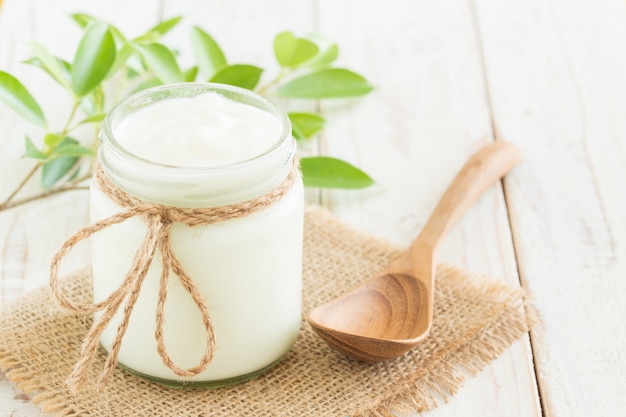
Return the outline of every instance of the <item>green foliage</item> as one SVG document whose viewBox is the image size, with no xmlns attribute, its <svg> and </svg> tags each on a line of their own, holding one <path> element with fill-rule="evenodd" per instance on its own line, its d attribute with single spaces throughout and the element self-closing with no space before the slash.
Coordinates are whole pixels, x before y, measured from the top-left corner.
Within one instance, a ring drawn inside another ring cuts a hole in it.
<svg viewBox="0 0 626 417">
<path fill-rule="evenodd" d="M 235 64 L 224 67 L 211 77 L 210 82 L 227 84 L 253 90 L 257 85 L 263 71 L 261 68 L 252 65 L 240 64 Z"/>
<path fill-rule="evenodd" d="M 164 45 L 159 43 L 151 43 L 143 45 L 136 45 L 135 48 L 139 51 L 149 67 L 151 67 L 158 79 L 164 83 L 176 83 L 183 82 L 184 78 L 181 70 L 176 60 L 174 53 Z"/>
<path fill-rule="evenodd" d="M 179 16 L 164 21 L 158 24 L 150 29 L 144 34 L 134 39 L 134 42 L 138 43 L 144 41 L 152 42 L 157 41 L 164 35 L 174 28 L 181 20 L 183 16 Z"/>
<path fill-rule="evenodd" d="M 71 156 L 61 155 L 57 155 L 57 156 L 45 162 L 42 167 L 41 187 L 45 190 L 52 188 L 60 180 L 68 175 L 68 174 L 77 164 L 80 158 L 79 156 L 69 155 Z M 67 137 L 59 143 L 59 148 L 67 146 L 75 146 L 79 144 L 77 140 Z"/>
<path fill-rule="evenodd" d="M 63 60 L 50 54 L 44 46 L 34 42 L 29 44 L 29 46 L 34 55 L 32 62 L 46 71 L 55 80 L 62 86 L 68 89 L 71 89 L 70 82 L 71 84 L 71 68 L 70 64 Z"/>
<path fill-rule="evenodd" d="M 374 184 L 374 180 L 361 170 L 346 162 L 335 158 L 320 156 L 322 157 L 309 157 L 301 159 L 301 167 L 303 174 L 303 178 L 305 186 L 315 187 L 332 188 L 355 189 L 364 188 Z"/>
<path fill-rule="evenodd" d="M 6 72 L 0 71 L 0 99 L 4 102 L 11 108 L 23 117 L 36 124 L 45 128 L 47 124 L 41 108 L 35 99 L 19 80 Z"/>
<path fill-rule="evenodd" d="M 87 124 L 94 124 L 96 133 L 110 106 L 133 92 L 163 84 L 185 82 L 206 81 L 228 84 L 256 91 L 262 95 L 307 99 L 345 98 L 363 95 L 371 91 L 372 87 L 363 76 L 347 69 L 333 66 L 338 57 L 339 50 L 336 44 L 325 37 L 315 34 L 300 38 L 289 32 L 281 32 L 274 38 L 273 51 L 280 70 L 274 78 L 261 85 L 264 70 L 257 66 L 244 63 L 229 63 L 224 52 L 216 40 L 201 27 L 191 29 L 190 38 L 195 64 L 184 70 L 179 65 L 177 52 L 163 43 L 161 38 L 177 26 L 182 17 L 176 17 L 163 21 L 134 38 L 128 38 L 114 25 L 87 14 L 74 14 L 70 17 L 84 31 L 71 63 L 55 55 L 42 45 L 34 42 L 28 43 L 33 56 L 24 63 L 40 69 L 64 89 L 73 103 L 64 127 L 55 129 L 49 126 L 43 111 L 36 99 L 20 81 L 9 73 L 0 71 L 0 100 L 17 113 L 43 130 L 40 141 L 34 141 L 27 135 L 24 140 L 24 157 L 36 160 L 41 168 L 41 186 L 46 190 L 76 177 L 82 165 L 78 163 L 83 158 L 93 158 L 97 144 L 97 137 L 85 146 L 71 136 L 75 128 Z M 327 157 L 302 158 L 302 168 L 306 186 L 355 189 L 371 185 L 374 181 L 361 170 L 341 160 Z M 293 112 L 288 114 L 292 124 L 294 137 L 299 140 L 307 140 L 324 128 L 325 120 L 319 113 Z"/>
<path fill-rule="evenodd" d="M 90 24 L 95 23 L 102 23 L 106 24 L 114 37 L 117 44 L 122 44 L 126 43 L 126 38 L 118 28 L 111 24 L 95 17 L 85 14 L 73 14 L 70 16 L 81 29 L 86 29 Z"/>
<path fill-rule="evenodd" d="M 336 61 L 339 55 L 339 50 L 338 45 L 326 37 L 320 34 L 308 34 L 307 39 L 313 42 L 317 45 L 319 50 L 317 55 L 307 62 L 307 66 L 314 68 L 317 67 L 329 66 Z"/>
<path fill-rule="evenodd" d="M 227 65 L 227 60 L 222 50 L 215 40 L 207 33 L 199 27 L 193 27 L 191 34 L 191 40 L 193 49 L 198 65 L 199 71 L 205 81 L 212 78 L 216 72 L 220 70 Z"/>
<path fill-rule="evenodd" d="M 183 72 L 183 77 L 185 82 L 193 82 L 195 81 L 197 77 L 199 72 L 199 67 L 195 66 L 188 69 Z"/>
<path fill-rule="evenodd" d="M 25 151 L 23 155 L 25 157 L 32 158 L 37 160 L 44 161 L 48 159 L 48 156 L 43 152 L 36 148 L 29 136 L 25 136 Z"/>
<path fill-rule="evenodd" d="M 101 122 L 105 119 L 106 115 L 106 113 L 101 113 L 99 114 L 95 114 L 82 120 L 78 123 L 79 125 L 93 123 L 97 123 Z"/>
<path fill-rule="evenodd" d="M 276 58 L 279 64 L 284 67 L 296 67 L 315 57 L 319 51 L 318 45 L 304 38 L 297 38 L 290 32 L 282 32 L 277 35 L 274 42 L 274 50 Z"/>
<path fill-rule="evenodd" d="M 76 52 L 71 69 L 72 88 L 77 97 L 81 97 L 87 94 L 102 82 L 106 76 L 115 59 L 116 51 L 115 42 L 108 26 L 103 23 L 95 23 L 88 26 L 80 43 Z"/>
<path fill-rule="evenodd" d="M 303 139 L 307 139 L 311 137 L 321 130 L 324 126 L 325 120 L 322 116 L 313 113 L 297 112 L 287 113 L 292 123 L 292 133 L 294 137 L 299 140 Z"/>
<path fill-rule="evenodd" d="M 369 84 L 365 78 L 358 74 L 346 69 L 336 68 L 325 68 L 309 73 L 294 79 L 279 88 L 278 93 L 283 96 L 294 98 L 338 98 L 364 95 L 371 91 L 373 87 Z"/>
</svg>

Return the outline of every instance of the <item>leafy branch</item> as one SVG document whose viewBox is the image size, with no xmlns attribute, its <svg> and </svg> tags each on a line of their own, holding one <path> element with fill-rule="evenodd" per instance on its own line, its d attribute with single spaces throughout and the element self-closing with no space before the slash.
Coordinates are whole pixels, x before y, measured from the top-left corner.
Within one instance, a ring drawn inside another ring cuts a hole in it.
<svg viewBox="0 0 626 417">
<path fill-rule="evenodd" d="M 43 130 L 39 146 L 26 134 L 24 138 L 24 157 L 36 160 L 36 165 L 0 205 L 0 211 L 56 193 L 85 188 L 82 182 L 88 178 L 98 144 L 97 133 L 87 142 L 76 139 L 76 130 L 83 125 L 93 125 L 96 133 L 108 109 L 129 94 L 148 88 L 164 84 L 185 82 L 204 81 L 228 84 L 256 91 L 265 96 L 315 100 L 362 96 L 373 89 L 364 77 L 350 70 L 333 66 L 339 54 L 338 45 L 317 34 L 300 38 L 289 32 L 281 32 L 274 38 L 273 51 L 281 70 L 265 84 L 260 85 L 263 69 L 252 64 L 229 63 L 219 44 L 202 28 L 194 27 L 189 35 L 196 65 L 185 69 L 180 67 L 176 52 L 161 42 L 161 38 L 180 23 L 181 17 L 165 20 L 136 38 L 129 39 L 115 26 L 85 14 L 73 14 L 72 18 L 84 31 L 72 61 L 68 62 L 50 53 L 43 45 L 36 43 L 28 44 L 33 56 L 24 63 L 40 68 L 69 94 L 72 104 L 62 129 L 51 128 L 39 103 L 26 87 L 13 75 L 0 70 L 0 100 L 22 117 Z M 370 186 L 374 182 L 366 173 L 344 161 L 334 158 L 322 156 L 302 158 L 302 168 L 305 186 L 353 189 Z M 301 143 L 313 137 L 323 129 L 326 120 L 320 114 L 309 112 L 287 112 L 293 127 L 293 136 Z M 15 198 L 29 180 L 41 171 L 41 192 L 20 200 Z"/>
</svg>

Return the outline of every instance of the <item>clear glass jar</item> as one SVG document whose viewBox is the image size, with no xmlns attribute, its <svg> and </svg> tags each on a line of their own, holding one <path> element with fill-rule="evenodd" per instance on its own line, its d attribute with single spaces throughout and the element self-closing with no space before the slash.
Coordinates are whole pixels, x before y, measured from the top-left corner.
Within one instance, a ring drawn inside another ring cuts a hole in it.
<svg viewBox="0 0 626 417">
<path fill-rule="evenodd" d="M 303 212 L 304 201 L 302 179 L 298 176 L 296 183 L 284 196 L 266 208 L 243 217 L 192 227 L 175 222 L 170 231 L 173 250 L 205 300 L 214 325 L 216 346 L 213 359 L 206 370 L 193 377 L 181 378 L 164 364 L 157 352 L 155 336 L 155 318 L 161 262 L 153 261 L 129 321 L 118 358 L 119 365 L 136 374 L 170 386 L 221 386 L 256 376 L 279 362 L 287 353 L 297 337 L 301 322 L 301 291 Z M 98 157 L 106 177 L 120 189 L 142 200 L 175 207 L 196 208 L 218 207 L 243 202 L 263 195 L 281 184 L 291 171 L 296 151 L 288 117 L 281 109 L 251 91 L 218 84 L 187 84 L 158 87 L 133 95 L 112 109 L 103 124 Z M 250 159 L 230 164 L 208 167 L 171 166 L 149 161 L 130 152 L 115 139 L 116 126 L 136 111 L 159 101 L 183 97 L 193 97 L 208 92 L 218 93 L 229 99 L 267 111 L 280 122 L 283 130 L 272 146 Z M 146 222 L 140 217 L 133 217 L 91 236 L 94 292 L 94 302 L 102 301 L 120 286 L 147 231 Z M 204 352 L 206 333 L 197 307 L 175 277 L 171 276 L 165 308 L 165 346 L 177 366 L 188 368 L 195 366 Z M 94 185 L 91 190 L 91 220 L 98 221 L 124 210 Z M 119 311 L 99 340 L 104 348 L 110 350 L 120 318 Z"/>
</svg>

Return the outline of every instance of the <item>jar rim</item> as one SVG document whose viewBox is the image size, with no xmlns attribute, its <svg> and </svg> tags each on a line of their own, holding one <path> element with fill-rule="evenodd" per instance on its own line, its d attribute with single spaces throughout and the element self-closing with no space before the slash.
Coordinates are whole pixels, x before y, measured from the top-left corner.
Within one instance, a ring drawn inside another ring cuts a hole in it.
<svg viewBox="0 0 626 417">
<path fill-rule="evenodd" d="M 100 134 L 100 141 L 122 157 L 129 158 L 146 165 L 162 169 L 170 169 L 195 173 L 208 173 L 214 171 L 221 171 L 239 168 L 271 154 L 281 148 L 291 137 L 292 126 L 289 117 L 283 109 L 268 99 L 251 90 L 226 84 L 207 82 L 184 82 L 158 86 L 137 92 L 127 97 L 110 109 L 103 122 Z M 210 92 L 214 92 L 230 99 L 234 96 L 242 96 L 248 100 L 245 104 L 253 105 L 269 112 L 277 117 L 282 126 L 282 130 L 277 140 L 273 145 L 254 157 L 226 164 L 207 166 L 189 166 L 175 165 L 159 162 L 141 157 L 132 152 L 118 142 L 113 133 L 113 124 L 116 117 L 127 108 L 142 101 L 151 96 L 157 96 L 162 92 L 186 91 L 191 94 L 180 96 L 172 95 L 172 98 L 191 97 Z"/>
</svg>

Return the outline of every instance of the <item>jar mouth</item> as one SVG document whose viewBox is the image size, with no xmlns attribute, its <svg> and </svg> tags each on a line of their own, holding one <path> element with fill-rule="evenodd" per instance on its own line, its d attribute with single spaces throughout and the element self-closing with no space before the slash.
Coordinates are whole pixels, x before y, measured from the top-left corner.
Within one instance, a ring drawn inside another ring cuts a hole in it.
<svg viewBox="0 0 626 417">
<path fill-rule="evenodd" d="M 131 95 L 113 107 L 107 114 L 102 125 L 100 136 L 101 144 L 106 146 L 123 158 L 131 159 L 144 165 L 162 169 L 181 171 L 192 173 L 207 173 L 240 168 L 272 154 L 280 149 L 285 143 L 291 139 L 291 122 L 285 111 L 268 99 L 250 90 L 225 84 L 215 83 L 206 83 L 186 82 L 175 84 L 169 84 L 147 89 Z M 277 118 L 282 127 L 282 131 L 273 145 L 253 157 L 230 163 L 207 166 L 189 166 L 168 164 L 141 157 L 129 150 L 116 140 L 113 130 L 116 122 L 132 111 L 146 107 L 155 102 L 171 98 L 177 98 L 194 97 L 206 93 L 217 93 L 227 98 L 236 100 L 268 112 Z"/>
</svg>

